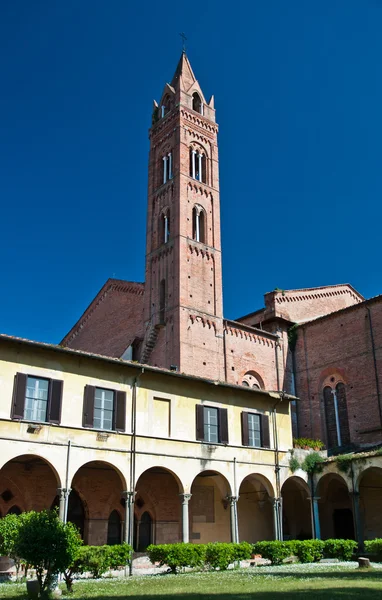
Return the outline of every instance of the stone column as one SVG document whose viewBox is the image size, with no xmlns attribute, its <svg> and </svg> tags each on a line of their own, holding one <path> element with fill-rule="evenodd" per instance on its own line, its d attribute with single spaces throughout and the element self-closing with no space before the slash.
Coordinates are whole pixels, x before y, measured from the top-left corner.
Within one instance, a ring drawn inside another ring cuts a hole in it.
<svg viewBox="0 0 382 600">
<path fill-rule="evenodd" d="M 163 183 L 164 185 L 167 181 L 167 158 L 165 155 L 163 158 Z"/>
<path fill-rule="evenodd" d="M 59 519 L 64 522 L 65 512 L 65 488 L 57 488 L 57 493 L 59 497 Z"/>
<path fill-rule="evenodd" d="M 238 497 L 234 496 L 228 496 L 227 499 L 230 503 L 230 520 L 231 538 L 231 542 L 236 543 L 237 541 L 237 533 L 238 529 L 237 514 L 236 505 Z"/>
<path fill-rule="evenodd" d="M 194 150 L 192 150 L 192 178 L 195 179 L 196 177 L 196 151 Z"/>
<path fill-rule="evenodd" d="M 279 499 L 277 498 L 271 498 L 271 500 L 273 507 L 273 511 L 274 531 L 274 536 L 275 540 L 280 540 L 280 536 L 279 517 Z"/>
<path fill-rule="evenodd" d="M 202 181 L 202 159 L 203 155 L 199 153 L 198 156 L 198 163 L 199 177 L 199 181 Z"/>
<path fill-rule="evenodd" d="M 309 497 L 309 499 L 311 503 L 311 509 L 312 531 L 312 535 L 314 539 L 321 539 L 321 537 L 319 515 L 318 500 L 321 498 L 317 497 Z"/>
<path fill-rule="evenodd" d="M 132 506 L 134 503 L 134 493 L 127 491 L 122 491 L 122 496 L 125 500 L 125 509 L 124 532 L 124 541 L 132 546 L 133 546 L 133 521 L 131 522 L 133 518 L 132 513 Z"/>
<path fill-rule="evenodd" d="M 188 493 L 179 494 L 182 504 L 182 542 L 187 543 L 189 542 L 189 501 L 191 498 L 192 494 Z"/>
<path fill-rule="evenodd" d="M 168 178 L 169 180 L 172 179 L 172 152 L 168 153 Z"/>
<path fill-rule="evenodd" d="M 66 523 L 67 521 L 68 509 L 69 501 L 69 497 L 71 492 L 71 488 L 63 488 L 62 490 L 64 494 L 64 513 L 63 522 Z"/>
<path fill-rule="evenodd" d="M 359 550 L 363 552 L 364 546 L 363 524 L 362 522 L 360 510 L 359 499 L 360 493 L 355 491 L 349 493 L 352 499 L 353 513 L 354 527 L 355 533 L 355 537 L 358 543 Z"/>
</svg>

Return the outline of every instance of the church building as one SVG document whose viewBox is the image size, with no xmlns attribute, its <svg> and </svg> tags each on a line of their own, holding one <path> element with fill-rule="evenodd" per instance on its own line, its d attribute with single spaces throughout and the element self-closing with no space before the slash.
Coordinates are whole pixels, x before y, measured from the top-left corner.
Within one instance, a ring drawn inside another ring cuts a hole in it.
<svg viewBox="0 0 382 600">
<path fill-rule="evenodd" d="M 274 290 L 264 295 L 264 307 L 234 320 L 224 319 L 221 245 L 218 134 L 213 96 L 207 100 L 194 74 L 187 56 L 183 51 L 171 82 L 166 84 L 159 102 L 153 102 L 148 178 L 145 282 L 109 279 L 62 342 L 56 346 L 0 334 L 0 515 L 57 506 L 61 519 L 75 522 L 87 544 L 117 543 L 124 539 L 143 552 L 149 543 L 225 541 L 322 537 L 354 537 L 360 541 L 382 535 L 379 501 L 382 484 L 382 458 L 377 450 L 382 442 L 382 296 L 367 300 L 349 284 L 294 290 Z M 327 461 L 324 471 L 309 480 L 302 468 L 292 471 L 293 436 L 323 440 L 329 455 L 364 451 L 364 459 L 352 463 L 351 472 L 339 473 L 334 458 Z"/>
</svg>

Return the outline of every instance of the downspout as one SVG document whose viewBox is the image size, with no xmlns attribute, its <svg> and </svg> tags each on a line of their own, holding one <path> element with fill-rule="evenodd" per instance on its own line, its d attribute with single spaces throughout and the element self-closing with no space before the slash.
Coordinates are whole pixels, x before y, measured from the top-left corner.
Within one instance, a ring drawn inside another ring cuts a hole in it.
<svg viewBox="0 0 382 600">
<path fill-rule="evenodd" d="M 378 402 L 378 404 L 380 423 L 382 427 L 382 415 L 381 398 L 379 380 L 378 374 L 376 357 L 375 344 L 372 323 L 371 312 L 368 306 L 365 307 L 368 313 L 371 340 L 373 357 L 374 369 L 375 373 L 376 387 Z"/>
<path fill-rule="evenodd" d="M 238 503 L 237 488 L 237 478 L 236 469 L 237 461 L 235 456 L 233 460 L 234 480 L 234 496 L 236 500 L 234 505 L 235 507 L 235 542 L 239 544 L 239 535 L 238 520 L 237 501 Z"/>
<path fill-rule="evenodd" d="M 277 406 L 282 401 L 284 394 L 280 389 L 280 377 L 278 361 L 278 348 L 281 346 L 278 339 L 275 344 L 275 360 L 276 372 L 277 390 L 280 394 L 280 396 L 273 408 L 272 422 L 273 424 L 273 434 L 275 450 L 275 468 L 276 490 L 276 496 L 275 500 L 276 504 L 276 539 L 283 540 L 282 523 L 281 496 L 280 476 L 279 453 L 277 425 Z"/>
<path fill-rule="evenodd" d="M 134 380 L 132 390 L 132 402 L 131 425 L 132 429 L 131 434 L 130 465 L 129 497 L 128 500 L 130 502 L 129 511 L 129 521 L 128 542 L 133 548 L 134 522 L 134 500 L 135 492 L 136 454 L 136 420 L 137 388 L 137 383 L 139 378 L 144 372 L 144 368 L 143 366 L 141 372 Z M 132 576 L 132 559 L 129 562 L 129 575 Z"/>
<path fill-rule="evenodd" d="M 68 440 L 67 454 L 66 469 L 65 489 L 64 494 L 65 494 L 64 515 L 63 523 L 67 523 L 68 508 L 70 491 L 69 490 L 69 472 L 70 460 L 71 446 L 71 442 L 72 441 Z"/>
<path fill-rule="evenodd" d="M 223 319 L 223 350 L 224 368 L 224 372 L 225 382 L 228 383 L 227 374 L 227 365 L 226 346 L 226 333 L 227 333 L 225 325 Z"/>
<path fill-rule="evenodd" d="M 308 357 L 306 342 L 305 328 L 303 327 L 302 326 L 304 345 L 304 353 L 306 370 L 307 378 L 307 385 L 308 391 L 309 405 L 310 427 L 310 434 L 312 438 L 313 436 L 313 416 L 311 400 L 310 377 L 309 379 Z"/>
</svg>

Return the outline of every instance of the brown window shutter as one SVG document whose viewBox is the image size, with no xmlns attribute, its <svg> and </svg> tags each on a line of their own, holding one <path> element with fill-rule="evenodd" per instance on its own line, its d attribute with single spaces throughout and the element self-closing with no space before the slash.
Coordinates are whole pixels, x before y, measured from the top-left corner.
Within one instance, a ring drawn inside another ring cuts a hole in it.
<svg viewBox="0 0 382 600">
<path fill-rule="evenodd" d="M 248 413 L 244 412 L 241 413 L 242 433 L 242 445 L 245 446 L 249 446 L 249 438 L 248 417 Z"/>
<path fill-rule="evenodd" d="M 93 427 L 94 423 L 94 408 L 95 390 L 95 386 L 86 385 L 84 392 L 83 415 L 83 427 Z"/>
<path fill-rule="evenodd" d="M 202 441 L 204 441 L 204 409 L 203 405 L 199 404 L 197 405 L 196 406 L 196 439 Z"/>
<path fill-rule="evenodd" d="M 218 415 L 219 421 L 219 441 L 222 443 L 228 444 L 228 416 L 227 409 L 224 409 L 220 408 L 219 411 Z"/>
<path fill-rule="evenodd" d="M 266 448 L 270 448 L 270 443 L 269 422 L 269 417 L 265 415 L 261 415 L 261 439 L 262 447 Z"/>
<path fill-rule="evenodd" d="M 11 411 L 11 418 L 16 419 L 24 419 L 24 412 L 26 389 L 27 379 L 27 375 L 18 372 L 15 376 L 12 404 Z"/>
<path fill-rule="evenodd" d="M 50 380 L 49 389 L 49 404 L 47 413 L 47 420 L 51 423 L 60 424 L 61 418 L 62 395 L 63 387 L 63 381 L 59 380 Z"/>
<path fill-rule="evenodd" d="M 115 424 L 114 429 L 118 431 L 125 431 L 126 407 L 126 393 L 122 391 L 116 391 L 115 394 L 114 419 Z"/>
</svg>

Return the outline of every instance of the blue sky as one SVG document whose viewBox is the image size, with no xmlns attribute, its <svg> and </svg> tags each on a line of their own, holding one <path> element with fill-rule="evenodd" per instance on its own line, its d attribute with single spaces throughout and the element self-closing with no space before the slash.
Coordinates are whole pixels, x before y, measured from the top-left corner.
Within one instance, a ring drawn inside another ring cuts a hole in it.
<svg viewBox="0 0 382 600">
<path fill-rule="evenodd" d="M 367 297 L 380 293 L 382 167 L 381 163 L 382 117 L 381 37 L 382 3 L 377 0 L 259 0 L 231 3 L 216 0 L 199 3 L 114 0 L 1 0 L 0 5 L 0 171 L 1 259 L 0 332 L 56 343 L 64 336 L 109 276 L 143 282 L 144 270 L 148 137 L 153 97 L 159 100 L 164 83 L 171 79 L 181 52 L 179 32 L 186 31 L 188 56 L 206 97 L 214 93 L 220 132 L 219 136 L 225 317 L 234 318 L 263 306 L 263 293 L 277 287 L 286 289 L 349 282 Z"/>
</svg>

